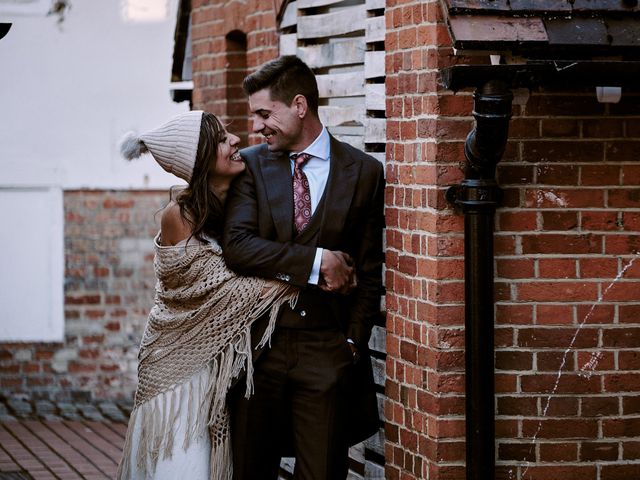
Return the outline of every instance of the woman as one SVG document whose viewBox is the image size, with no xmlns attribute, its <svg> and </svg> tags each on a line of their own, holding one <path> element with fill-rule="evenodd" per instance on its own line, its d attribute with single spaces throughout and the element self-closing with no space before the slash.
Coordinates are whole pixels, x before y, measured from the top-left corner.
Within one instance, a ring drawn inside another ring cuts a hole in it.
<svg viewBox="0 0 640 480">
<path fill-rule="evenodd" d="M 244 170 L 245 166 L 238 152 L 238 137 L 227 132 L 218 119 L 212 114 L 195 111 L 180 115 L 161 127 L 139 136 L 127 134 L 121 148 L 124 158 L 133 159 L 148 151 L 164 169 L 187 181 L 188 185 L 162 210 L 161 229 L 155 240 L 154 266 L 157 278 L 155 301 L 149 316 L 139 352 L 138 385 L 118 475 L 118 479 L 231 479 L 231 465 L 228 415 L 225 404 L 225 397 L 234 378 L 246 368 L 246 395 L 252 391 L 250 323 L 266 312 L 270 311 L 270 328 L 261 340 L 268 342 L 279 306 L 286 301 L 294 302 L 297 294 L 285 284 L 247 277 L 239 277 L 225 267 L 218 242 L 222 227 L 224 201 L 232 179 Z"/>
</svg>

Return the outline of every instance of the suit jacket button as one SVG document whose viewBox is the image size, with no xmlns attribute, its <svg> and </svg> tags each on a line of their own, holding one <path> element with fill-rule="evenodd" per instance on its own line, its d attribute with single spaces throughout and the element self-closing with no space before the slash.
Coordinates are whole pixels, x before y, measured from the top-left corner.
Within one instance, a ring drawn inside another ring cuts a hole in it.
<svg viewBox="0 0 640 480">
<path fill-rule="evenodd" d="M 300 316 L 303 317 L 307 316 L 306 315 L 306 311 L 305 310 L 301 310 L 300 312 Z"/>
</svg>

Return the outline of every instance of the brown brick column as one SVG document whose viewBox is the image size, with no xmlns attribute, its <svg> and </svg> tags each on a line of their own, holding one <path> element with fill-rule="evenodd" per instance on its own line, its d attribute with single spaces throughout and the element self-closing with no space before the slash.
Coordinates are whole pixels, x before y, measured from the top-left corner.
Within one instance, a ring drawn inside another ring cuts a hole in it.
<svg viewBox="0 0 640 480">
<path fill-rule="evenodd" d="M 444 197 L 446 186 L 461 181 L 464 139 L 472 127 L 472 120 L 467 116 L 472 104 L 472 97 L 439 90 L 437 83 L 439 69 L 448 64 L 451 52 L 447 31 L 442 21 L 439 2 L 388 2 L 386 11 L 387 93 L 387 241 L 387 339 L 386 474 L 388 479 L 418 479 L 461 478 L 464 474 L 464 363 L 463 250 L 462 217 L 452 212 Z"/>
</svg>

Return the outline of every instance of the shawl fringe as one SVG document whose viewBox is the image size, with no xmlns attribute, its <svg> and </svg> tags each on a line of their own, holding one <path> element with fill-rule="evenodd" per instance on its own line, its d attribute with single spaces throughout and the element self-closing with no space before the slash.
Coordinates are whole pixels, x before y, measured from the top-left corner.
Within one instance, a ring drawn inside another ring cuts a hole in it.
<svg viewBox="0 0 640 480">
<path fill-rule="evenodd" d="M 210 480 L 232 480 L 232 463 L 229 418 L 226 397 L 234 379 L 246 370 L 246 384 L 245 397 L 249 397 L 253 391 L 253 371 L 251 349 L 251 323 L 269 311 L 268 327 L 259 343 L 260 348 L 270 342 L 280 307 L 287 301 L 294 308 L 298 293 L 284 283 L 260 281 L 258 293 L 242 323 L 238 318 L 229 317 L 226 321 L 240 323 L 240 328 L 229 341 L 225 341 L 205 363 L 182 382 L 175 384 L 150 398 L 140 401 L 140 384 L 131 416 L 123 450 L 123 456 L 117 471 L 117 479 L 133 479 L 132 462 L 135 462 L 135 470 L 146 479 L 154 475 L 158 459 L 170 459 L 176 441 L 181 443 L 181 448 L 186 450 L 192 442 L 208 433 L 211 440 Z M 181 413 L 185 408 L 187 417 L 183 438 L 176 438 L 176 425 Z M 151 331 L 151 318 L 144 336 L 156 340 L 162 337 L 162 331 Z M 156 374 L 162 364 L 161 360 L 153 363 L 152 373 Z M 139 367 L 139 380 L 146 365 L 142 360 Z M 134 433 L 138 422 L 139 437 L 135 445 Z M 145 345 L 144 339 L 140 355 L 143 360 Z M 236 277 L 235 281 L 245 281 L 240 277 Z M 220 339 L 209 339 L 214 343 Z M 188 342 L 184 347 L 189 348 Z"/>
</svg>

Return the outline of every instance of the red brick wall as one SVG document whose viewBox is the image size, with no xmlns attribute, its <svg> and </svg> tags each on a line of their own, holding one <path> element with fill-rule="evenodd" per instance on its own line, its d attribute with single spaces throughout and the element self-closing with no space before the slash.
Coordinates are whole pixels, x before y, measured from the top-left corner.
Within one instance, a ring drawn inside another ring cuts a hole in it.
<svg viewBox="0 0 640 480">
<path fill-rule="evenodd" d="M 132 399 L 135 387 L 138 347 L 148 312 L 153 302 L 155 279 L 153 272 L 153 253 L 152 240 L 160 226 L 154 214 L 168 201 L 167 191 L 65 191 L 64 196 L 65 234 L 65 340 L 60 343 L 0 343 L 0 385 L 3 394 L 24 393 L 43 398 L 88 400 L 93 399 Z"/>
<path fill-rule="evenodd" d="M 248 113 L 246 99 L 239 86 L 239 78 L 245 76 L 236 70 L 245 69 L 249 72 L 256 69 L 265 62 L 278 56 L 278 36 L 276 30 L 276 16 L 283 1 L 253 0 L 249 1 L 233 0 L 229 2 L 221 2 L 213 0 L 193 0 L 192 5 L 193 75 L 194 81 L 193 101 L 194 107 L 208 111 L 222 117 L 225 122 L 236 119 L 236 122 L 229 127 L 231 131 L 237 130 L 241 134 L 246 134 L 248 127 L 241 124 L 241 109 Z M 238 37 L 240 33 L 246 35 L 246 56 L 238 55 L 239 47 Z M 250 137 L 251 143 L 259 143 L 258 139 Z"/>
<path fill-rule="evenodd" d="M 607 480 L 640 478 L 640 260 L 636 261 L 640 247 L 640 170 L 636 159 L 640 146 L 640 96 L 624 95 L 619 105 L 598 104 L 593 90 L 566 92 L 533 92 L 525 105 L 514 105 L 509 144 L 499 170 L 499 182 L 505 191 L 504 204 L 496 216 L 496 382 L 498 478 L 549 480 L 554 479 Z M 479 62 L 487 59 L 454 59 L 438 2 L 387 1 L 387 207 L 387 329 L 386 474 L 388 479 L 464 479 L 464 372 L 463 251 L 462 218 L 444 199 L 445 186 L 461 181 L 464 139 L 473 126 L 471 92 L 452 93 L 437 86 L 437 71 L 453 62 Z"/>
<path fill-rule="evenodd" d="M 565 93 L 559 92 L 534 93 L 524 106 L 515 106 L 509 147 L 499 172 L 499 180 L 506 192 L 504 206 L 498 214 L 496 281 L 498 301 L 496 312 L 497 371 L 498 457 L 504 472 L 519 472 L 525 478 L 547 478 L 567 470 L 565 478 L 598 479 L 606 480 L 640 478 L 640 285 L 639 236 L 640 178 L 635 156 L 640 146 L 640 96 L 624 95 L 619 104 L 599 104 L 593 91 Z M 522 460 L 535 461 L 536 465 L 515 467 Z"/>
</svg>

